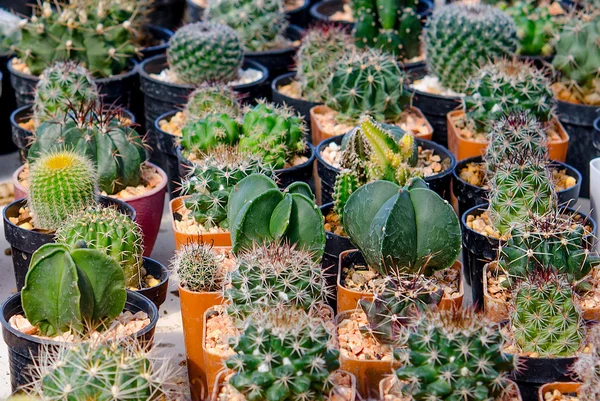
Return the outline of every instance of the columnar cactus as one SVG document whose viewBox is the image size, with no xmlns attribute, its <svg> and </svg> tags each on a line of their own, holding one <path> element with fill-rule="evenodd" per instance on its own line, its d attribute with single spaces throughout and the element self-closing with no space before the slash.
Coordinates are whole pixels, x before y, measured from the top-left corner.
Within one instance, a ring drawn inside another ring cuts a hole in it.
<svg viewBox="0 0 600 401">
<path fill-rule="evenodd" d="M 406 87 L 408 79 L 392 55 L 386 55 L 376 50 L 371 50 L 362 52 L 354 52 L 347 55 L 337 63 L 334 71 L 329 80 L 328 85 L 329 96 L 326 101 L 327 106 L 338 112 L 337 118 L 341 122 L 355 124 L 363 114 L 367 114 L 379 121 L 393 123 L 398 120 L 402 112 L 410 103 L 410 95 L 407 91 Z"/>
<path fill-rule="evenodd" d="M 597 325 L 590 328 L 589 341 L 593 352 L 580 354 L 572 367 L 575 378 L 581 383 L 577 396 L 580 401 L 594 401 L 600 399 L 600 331 Z"/>
<path fill-rule="evenodd" d="M 71 151 L 59 151 L 45 154 L 39 157 L 35 162 L 30 165 L 29 184 L 30 182 L 27 204 L 33 216 L 34 226 L 41 229 L 56 230 L 66 221 L 69 216 L 82 212 L 88 207 L 96 204 L 96 178 L 94 166 L 86 157 Z"/>
<path fill-rule="evenodd" d="M 509 15 L 491 5 L 453 3 L 436 9 L 428 22 L 424 31 L 424 42 L 428 71 L 437 77 L 443 86 L 457 92 L 463 92 L 468 78 L 481 66 L 491 60 L 508 56 L 515 52 L 518 42 L 515 25 Z"/>
<path fill-rule="evenodd" d="M 245 318 L 258 306 L 263 306 L 268 309 L 276 307 L 301 309 L 308 312 L 325 304 L 329 295 L 325 274 L 320 263 L 314 262 L 313 255 L 308 252 L 297 249 L 295 245 L 285 242 L 280 244 L 266 245 L 255 244 L 253 248 L 238 255 L 238 268 L 229 273 L 226 286 L 224 288 L 224 298 L 228 304 L 228 314 L 236 318 Z"/>
<path fill-rule="evenodd" d="M 343 226 L 350 239 L 362 252 L 368 265 L 384 275 L 392 268 L 401 272 L 430 274 L 432 271 L 446 269 L 454 263 L 461 249 L 461 231 L 457 216 L 451 206 L 437 194 L 427 188 L 427 184 L 420 179 L 416 178 L 403 188 L 389 181 L 375 181 L 362 186 L 351 195 L 344 208 Z"/>
<path fill-rule="evenodd" d="M 509 389 L 509 376 L 516 367 L 516 360 L 513 356 L 504 353 L 505 340 L 498 326 L 468 309 L 457 309 L 450 311 L 429 312 L 423 315 L 416 325 L 410 328 L 408 336 L 407 347 L 399 350 L 399 355 L 406 363 L 396 371 L 396 376 L 402 381 L 401 386 L 402 395 L 416 401 L 435 400 L 449 401 L 454 400 L 494 400 L 501 399 L 502 394 Z"/>
<path fill-rule="evenodd" d="M 169 42 L 169 47 L 167 51 L 168 62 L 170 67 L 180 80 L 186 84 L 197 85 L 207 82 L 228 82 L 234 80 L 237 76 L 243 60 L 243 51 L 240 39 L 234 30 L 227 26 L 210 21 L 191 23 L 177 30 Z"/>
<path fill-rule="evenodd" d="M 21 294 L 21 300 L 25 316 L 32 325 L 38 325 L 41 334 L 50 337 L 70 331 L 83 334 L 85 329 L 95 329 L 102 325 L 107 325 L 123 311 L 127 297 L 123 270 L 116 261 L 99 250 L 80 248 L 71 249 L 63 244 L 46 244 L 39 248 L 33 255 Z"/>
<path fill-rule="evenodd" d="M 189 95 L 185 108 L 185 114 L 186 120 L 201 120 L 212 114 L 226 114 L 234 117 L 240 115 L 241 107 L 237 93 L 233 91 L 230 87 L 218 85 L 202 85 L 195 90 Z"/>
<path fill-rule="evenodd" d="M 339 368 L 339 352 L 332 344 L 332 334 L 321 319 L 307 315 L 304 311 L 286 308 L 257 312 L 244 321 L 242 334 L 232 340 L 232 346 L 236 353 L 226 361 L 226 366 L 236 372 L 228 382 L 244 395 L 248 401 L 269 400 L 291 401 L 310 400 L 320 401 L 327 398 L 333 386 L 330 375 L 334 371 Z"/>
<path fill-rule="evenodd" d="M 492 122 L 500 116 L 514 110 L 525 110 L 542 122 L 548 122 L 554 115 L 555 102 L 551 87 L 551 83 L 545 72 L 537 68 L 533 64 L 514 59 L 510 60 L 504 59 L 491 62 L 477 70 L 473 74 L 467 81 L 465 89 L 466 95 L 463 99 L 463 105 L 468 119 L 474 122 L 478 131 L 487 131 Z"/>
<path fill-rule="evenodd" d="M 506 13 L 510 15 L 516 23 L 519 42 L 518 53 L 530 56 L 551 56 L 554 50 L 552 43 L 553 38 L 560 26 L 558 18 L 550 13 L 550 5 L 526 0 L 520 0 L 505 8 Z"/>
<path fill-rule="evenodd" d="M 174 258 L 170 261 L 173 270 L 179 278 L 181 287 L 193 292 L 214 292 L 221 291 L 226 277 L 226 268 L 223 264 L 226 256 L 213 249 L 211 245 L 205 244 L 190 243 L 186 245 L 180 250 L 176 251 Z"/>
<path fill-rule="evenodd" d="M 71 217 L 57 230 L 56 235 L 57 242 L 70 246 L 75 246 L 83 241 L 88 248 L 99 250 L 116 260 L 124 271 L 127 288 L 141 288 L 142 272 L 143 235 L 140 227 L 129 217 L 112 208 L 93 207 Z"/>
</svg>

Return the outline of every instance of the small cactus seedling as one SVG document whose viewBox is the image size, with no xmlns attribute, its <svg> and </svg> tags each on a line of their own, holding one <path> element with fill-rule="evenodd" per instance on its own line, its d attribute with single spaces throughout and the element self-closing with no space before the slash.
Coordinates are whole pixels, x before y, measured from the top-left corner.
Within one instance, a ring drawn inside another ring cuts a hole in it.
<svg viewBox="0 0 600 401">
<path fill-rule="evenodd" d="M 236 372 L 228 382 L 244 395 L 248 401 L 270 400 L 291 401 L 309 400 L 321 401 L 326 399 L 333 386 L 330 374 L 339 368 L 339 351 L 332 345 L 332 333 L 321 319 L 308 315 L 303 311 L 290 308 L 281 308 L 273 310 L 258 311 L 244 321 L 241 336 L 232 339 L 232 346 L 236 353 L 226 361 L 226 366 Z"/>
<path fill-rule="evenodd" d="M 188 98 L 185 108 L 185 113 L 186 119 L 191 121 L 202 120 L 211 114 L 226 114 L 233 117 L 239 116 L 241 112 L 241 107 L 237 93 L 227 86 L 204 84 L 193 91 Z"/>
<path fill-rule="evenodd" d="M 590 329 L 590 333 L 588 337 L 592 352 L 579 354 L 577 359 L 572 368 L 573 373 L 576 379 L 581 385 L 577 393 L 578 399 L 582 401 L 595 401 L 600 399 L 600 328 L 596 325 Z"/>
<path fill-rule="evenodd" d="M 66 221 L 69 216 L 82 212 L 88 207 L 96 204 L 96 178 L 94 166 L 90 160 L 80 154 L 69 151 L 59 151 L 41 155 L 30 165 L 29 182 L 30 183 L 27 204 L 33 216 L 34 226 L 41 229 L 56 230 Z"/>
<path fill-rule="evenodd" d="M 386 181 L 375 181 L 362 186 L 350 196 L 344 208 L 343 225 L 351 240 L 361 251 L 368 265 L 386 276 L 391 266 L 401 272 L 429 274 L 434 271 L 446 269 L 454 263 L 461 249 L 461 231 L 457 216 L 451 206 L 437 194 L 427 188 L 427 183 L 417 178 L 410 181 L 407 186 L 401 187 L 394 183 Z"/>
<path fill-rule="evenodd" d="M 85 328 L 95 328 L 106 325 L 123 311 L 126 300 L 125 280 L 123 270 L 115 260 L 98 250 L 81 248 L 71 249 L 63 244 L 46 244 L 39 248 L 33 255 L 21 294 L 21 300 L 25 316 L 32 325 L 38 325 L 40 334 L 51 337 L 71 330 L 81 334 Z"/>
<path fill-rule="evenodd" d="M 220 254 L 207 244 L 201 244 L 191 243 L 184 246 L 181 250 L 177 251 L 174 257 L 171 261 L 172 268 L 179 278 L 181 287 L 193 292 L 217 292 L 222 290 L 226 275 L 226 271 L 223 263 L 226 255 Z"/>
<path fill-rule="evenodd" d="M 71 217 L 57 230 L 56 235 L 57 242 L 73 247 L 83 241 L 88 248 L 100 250 L 117 261 L 124 271 L 127 288 L 141 288 L 142 272 L 143 235 L 139 226 L 127 216 L 112 208 L 93 207 Z"/>
<path fill-rule="evenodd" d="M 297 248 L 311 253 L 315 259 L 320 259 L 323 254 L 325 244 L 324 217 L 314 202 L 314 197 L 308 185 L 302 182 L 293 183 L 284 192 L 280 191 L 275 182 L 267 176 L 259 174 L 252 174 L 242 180 L 236 185 L 231 193 L 228 204 L 228 217 L 230 224 L 231 237 L 234 253 L 244 249 L 252 249 L 254 243 L 270 243 L 285 239 L 292 244 L 296 244 Z"/>
</svg>

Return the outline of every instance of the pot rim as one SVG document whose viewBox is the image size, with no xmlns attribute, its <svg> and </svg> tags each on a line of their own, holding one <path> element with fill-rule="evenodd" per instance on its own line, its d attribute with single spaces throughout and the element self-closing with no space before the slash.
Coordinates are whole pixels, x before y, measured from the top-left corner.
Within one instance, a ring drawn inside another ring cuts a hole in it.
<svg viewBox="0 0 600 401">
<path fill-rule="evenodd" d="M 149 257 L 143 256 L 143 266 L 145 266 L 147 262 L 154 263 L 159 266 L 160 266 L 161 270 L 161 274 L 162 278 L 159 284 L 156 285 L 151 287 L 138 289 L 137 290 L 132 292 L 139 292 L 144 290 L 148 290 L 155 289 L 161 286 L 166 284 L 169 280 L 170 276 L 170 272 L 168 268 L 163 264 L 155 259 Z"/>
<path fill-rule="evenodd" d="M 166 36 L 172 37 L 174 33 L 173 30 L 160 26 L 152 24 L 148 24 L 143 27 L 147 32 L 151 34 L 154 32 L 160 32 Z M 142 49 L 141 48 L 141 52 L 151 52 L 160 50 L 168 47 L 168 39 L 165 43 L 149 46 Z"/>
<path fill-rule="evenodd" d="M 461 96 L 444 95 L 436 94 L 431 93 L 415 89 L 412 85 L 408 84 L 408 89 L 414 93 L 422 96 L 429 97 L 439 100 L 455 100 L 457 103 L 457 108 L 461 102 L 463 97 Z M 421 78 L 425 77 L 427 74 L 427 68 L 425 64 L 420 71 L 419 66 L 410 71 L 418 74 L 417 75 Z M 415 80 L 412 76 L 411 81 Z"/>
<path fill-rule="evenodd" d="M 261 51 L 248 51 L 244 52 L 245 58 L 249 57 L 274 56 L 280 55 L 292 52 L 295 54 L 300 45 L 296 46 L 292 45 L 292 46 L 281 49 L 276 49 Z M 298 36 L 301 38 L 304 34 L 305 30 L 296 25 L 289 24 L 283 36 L 289 39 L 294 40 L 289 36 Z"/>
</svg>

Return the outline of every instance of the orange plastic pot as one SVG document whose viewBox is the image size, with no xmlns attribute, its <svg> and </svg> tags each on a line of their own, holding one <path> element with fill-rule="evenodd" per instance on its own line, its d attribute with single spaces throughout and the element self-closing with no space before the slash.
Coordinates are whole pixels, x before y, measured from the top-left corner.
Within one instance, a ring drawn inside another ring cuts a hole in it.
<svg viewBox="0 0 600 401">
<path fill-rule="evenodd" d="M 570 382 L 554 382 L 552 383 L 548 383 L 541 386 L 538 391 L 538 395 L 539 401 L 545 401 L 544 395 L 548 392 L 552 392 L 557 389 L 561 394 L 577 394 L 581 385 L 580 383 Z"/>
<path fill-rule="evenodd" d="M 461 136 L 459 130 L 453 121 L 466 113 L 462 110 L 456 110 L 447 114 L 448 140 L 448 148 L 456 157 L 458 161 L 472 157 L 481 156 L 485 153 L 487 146 L 487 142 L 481 142 L 468 139 Z M 548 146 L 548 151 L 550 160 L 565 162 L 569 143 L 569 136 L 558 119 L 554 117 L 551 123 L 558 133 L 561 139 L 557 141 L 550 142 Z"/>
<path fill-rule="evenodd" d="M 212 389 L 217 382 L 217 378 L 221 373 L 225 374 L 231 371 L 225 367 L 225 361 L 227 358 L 209 351 L 206 348 L 206 327 L 208 318 L 212 315 L 219 313 L 213 306 L 204 312 L 203 321 L 203 328 L 201 340 L 201 345 L 204 357 L 204 371 L 207 385 L 206 389 Z"/>
<path fill-rule="evenodd" d="M 232 245 L 229 231 L 221 233 L 190 234 L 181 231 L 177 229 L 174 216 L 175 213 L 180 213 L 184 206 L 183 202 L 188 197 L 177 197 L 170 201 L 170 212 L 175 241 L 175 246 L 176 250 L 180 250 L 184 246 L 190 243 L 199 243 L 197 244 L 205 243 L 220 247 L 231 247 Z"/>
</svg>

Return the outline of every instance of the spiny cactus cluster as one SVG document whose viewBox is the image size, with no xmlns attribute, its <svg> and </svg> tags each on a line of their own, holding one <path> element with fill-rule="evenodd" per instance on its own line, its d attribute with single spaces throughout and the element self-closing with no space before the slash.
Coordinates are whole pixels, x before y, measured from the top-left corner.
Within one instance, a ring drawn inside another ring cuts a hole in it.
<svg viewBox="0 0 600 401">
<path fill-rule="evenodd" d="M 448 311 L 430 312 L 422 315 L 417 324 L 409 329 L 407 348 L 399 349 L 398 356 L 407 363 L 396 371 L 396 375 L 402 382 L 402 394 L 416 401 L 435 400 L 498 400 L 509 387 L 508 377 L 517 365 L 514 357 L 503 352 L 505 341 L 499 326 L 468 309 Z"/>
<path fill-rule="evenodd" d="M 221 291 L 226 277 L 226 271 L 223 262 L 226 256 L 219 253 L 208 244 L 201 244 L 191 243 L 184 246 L 181 250 L 177 251 L 174 257 L 171 261 L 172 268 L 179 278 L 181 287 L 193 292 L 214 292 Z"/>
<path fill-rule="evenodd" d="M 542 122 L 548 122 L 554 115 L 555 102 L 550 81 L 545 72 L 537 68 L 533 64 L 520 61 L 516 58 L 511 60 L 506 59 L 492 61 L 473 73 L 466 83 L 465 91 L 466 95 L 463 99 L 463 106 L 469 120 L 475 123 L 476 129 L 483 132 L 488 130 L 493 121 L 500 116 L 513 110 L 526 110 Z"/>
<path fill-rule="evenodd" d="M 524 0 L 520 0 L 513 3 L 504 10 L 515 22 L 519 39 L 518 53 L 530 56 L 549 56 L 553 54 L 554 49 L 552 43 L 553 38 L 561 24 L 559 17 L 552 15 L 550 11 L 550 4 Z"/>
<path fill-rule="evenodd" d="M 228 82 L 234 80 L 237 76 L 243 60 L 243 53 L 242 44 L 236 32 L 228 26 L 209 21 L 191 23 L 177 30 L 170 40 L 167 55 L 169 66 L 183 83 L 197 85 L 208 82 Z"/>
<path fill-rule="evenodd" d="M 69 216 L 82 212 L 88 207 L 96 204 L 96 173 L 92 163 L 87 157 L 71 151 L 59 151 L 40 155 L 35 162 L 30 164 L 29 183 L 29 191 L 27 201 L 27 205 L 33 216 L 34 226 L 39 229 L 56 230 L 66 221 Z"/>
<path fill-rule="evenodd" d="M 19 28 L 19 24 L 21 20 L 19 17 L 5 10 L 0 8 L 0 54 L 5 54 L 11 51 L 12 46 L 16 44 L 20 40 L 21 34 Z"/>
<path fill-rule="evenodd" d="M 223 229 L 229 229 L 229 222 L 227 218 L 227 205 L 230 193 L 236 184 L 244 178 L 254 173 L 272 175 L 272 169 L 262 161 L 260 157 L 248 153 L 235 148 L 225 147 L 217 147 L 195 164 L 193 168 L 182 183 L 182 195 L 190 195 L 184 201 L 185 207 L 190 210 L 196 222 L 206 228 L 219 227 Z"/>
<path fill-rule="evenodd" d="M 233 117 L 241 115 L 241 107 L 237 93 L 233 91 L 230 87 L 219 85 L 212 85 L 204 84 L 197 88 L 189 96 L 185 108 L 185 114 L 186 120 L 201 120 L 212 114 L 226 114 Z"/>
<path fill-rule="evenodd" d="M 92 207 L 71 217 L 57 230 L 56 235 L 57 242 L 73 247 L 81 242 L 85 243 L 87 248 L 99 250 L 117 261 L 123 270 L 127 288 L 141 288 L 142 272 L 143 235 L 140 227 L 129 217 L 112 208 Z"/>
<path fill-rule="evenodd" d="M 492 60 L 510 55 L 515 52 L 518 42 L 515 25 L 511 18 L 504 12 L 490 5 L 453 3 L 435 10 L 428 22 L 424 31 L 424 44 L 428 71 L 437 77 L 444 87 L 460 93 L 464 91 L 467 79 L 481 66 Z"/>
<path fill-rule="evenodd" d="M 253 248 L 238 255 L 238 268 L 229 273 L 224 293 L 224 298 L 228 303 L 228 314 L 236 318 L 245 318 L 258 306 L 264 306 L 267 310 L 273 307 L 292 308 L 301 309 L 308 312 L 325 304 L 329 295 L 325 274 L 320 263 L 315 262 L 311 254 L 285 242 L 271 245 L 261 245 L 255 244 Z"/>
<path fill-rule="evenodd" d="M 182 131 L 181 145 L 186 157 L 186 153 L 190 155 L 204 154 L 219 146 L 233 146 L 239 141 L 240 133 L 240 125 L 238 121 L 226 113 L 218 112 L 206 115 L 203 119 L 193 119 L 186 124 Z"/>
<path fill-rule="evenodd" d="M 572 367 L 572 370 L 577 381 L 582 382 L 577 395 L 579 400 L 584 401 L 594 401 L 600 399 L 600 328 L 596 325 L 591 328 L 588 338 L 593 352 L 580 354 Z"/>
<path fill-rule="evenodd" d="M 64 119 L 64 115 L 74 108 L 79 108 L 93 103 L 97 103 L 99 95 L 97 87 L 91 75 L 86 68 L 73 61 L 58 62 L 44 70 L 35 88 L 33 110 L 33 117 L 36 125 L 46 121 L 55 121 Z"/>
<path fill-rule="evenodd" d="M 241 336 L 232 339 L 232 347 L 236 353 L 226 361 L 226 366 L 236 372 L 228 382 L 244 395 L 248 401 L 269 400 L 291 401 L 312 400 L 320 401 L 327 398 L 333 386 L 330 374 L 339 368 L 339 352 L 332 344 L 332 334 L 321 319 L 307 315 L 304 311 L 287 308 L 280 308 L 273 310 L 257 312 L 244 321 Z"/>
</svg>

